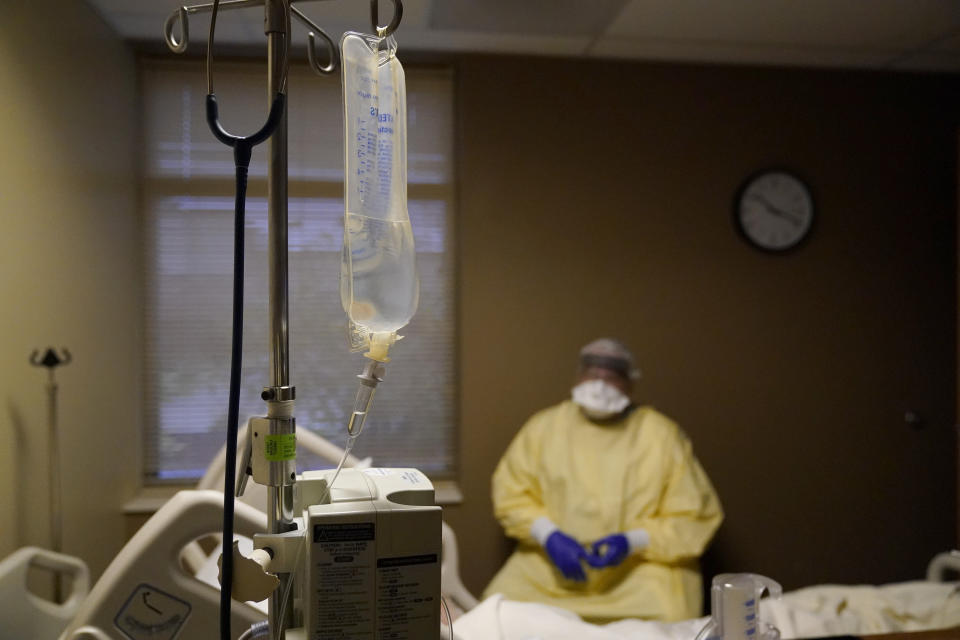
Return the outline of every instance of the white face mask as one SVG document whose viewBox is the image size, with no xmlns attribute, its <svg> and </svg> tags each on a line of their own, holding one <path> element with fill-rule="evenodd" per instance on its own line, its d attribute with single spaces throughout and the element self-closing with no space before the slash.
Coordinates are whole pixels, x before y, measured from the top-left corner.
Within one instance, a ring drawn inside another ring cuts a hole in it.
<svg viewBox="0 0 960 640">
<path fill-rule="evenodd" d="M 599 379 L 585 381 L 575 386 L 572 390 L 572 400 L 580 406 L 588 417 L 598 420 L 609 419 L 619 414 L 630 405 L 630 398 L 609 383 Z"/>
</svg>

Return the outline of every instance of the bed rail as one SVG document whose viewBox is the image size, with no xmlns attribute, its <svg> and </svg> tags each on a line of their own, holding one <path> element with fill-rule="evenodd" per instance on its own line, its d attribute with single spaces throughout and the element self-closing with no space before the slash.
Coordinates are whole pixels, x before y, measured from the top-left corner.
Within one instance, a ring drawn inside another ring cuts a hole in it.
<svg viewBox="0 0 960 640">
<path fill-rule="evenodd" d="M 928 565 L 926 579 L 933 582 L 945 582 L 945 574 L 949 571 L 960 573 L 960 550 L 952 550 L 952 551 L 940 553 L 933 558 Z"/>
</svg>

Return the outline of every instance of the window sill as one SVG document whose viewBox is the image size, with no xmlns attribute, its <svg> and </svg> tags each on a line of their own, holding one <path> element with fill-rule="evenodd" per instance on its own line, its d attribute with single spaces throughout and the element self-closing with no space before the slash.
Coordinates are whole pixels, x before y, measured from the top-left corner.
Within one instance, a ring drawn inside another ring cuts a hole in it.
<svg viewBox="0 0 960 640">
<path fill-rule="evenodd" d="M 182 490 L 188 490 L 196 488 L 192 485 L 156 485 L 154 486 L 145 486 L 130 500 L 123 505 L 123 513 L 127 515 L 151 515 L 155 512 L 176 493 Z M 435 490 L 435 496 L 436 504 L 441 506 L 462 504 L 463 500 L 463 495 L 456 481 L 448 480 L 438 480 L 433 482 Z"/>
</svg>

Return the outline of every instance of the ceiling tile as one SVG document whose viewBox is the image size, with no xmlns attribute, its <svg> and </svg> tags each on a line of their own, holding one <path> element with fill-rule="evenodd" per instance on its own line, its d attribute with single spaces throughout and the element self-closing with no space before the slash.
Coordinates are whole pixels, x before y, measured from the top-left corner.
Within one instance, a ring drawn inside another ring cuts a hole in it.
<svg viewBox="0 0 960 640">
<path fill-rule="evenodd" d="M 179 6 L 175 1 L 168 3 L 160 1 L 156 2 L 146 2 L 139 0 L 94 0 L 87 3 L 93 6 L 102 14 L 106 17 L 115 12 L 120 12 L 128 14 L 145 13 L 168 12 L 174 10 Z"/>
<path fill-rule="evenodd" d="M 328 25 L 335 25 L 350 30 L 368 32 L 372 31 L 370 8 L 370 3 L 358 0 L 325 0 L 319 1 L 295 2 L 298 8 L 326 31 Z M 426 27 L 429 19 L 431 0 L 402 0 L 403 11 L 401 28 L 421 29 Z M 378 20 L 383 27 L 390 21 L 393 14 L 392 1 L 380 0 Z"/>
<path fill-rule="evenodd" d="M 852 48 L 898 49 L 920 46 L 952 27 L 960 27 L 960 2 L 953 0 L 805 0 L 725 0 L 721 2 L 706 2 L 702 0 L 631 0 L 606 33 L 611 36 L 686 40 L 728 43 L 754 43 Z"/>
<path fill-rule="evenodd" d="M 528 35 L 466 32 L 461 32 L 446 30 L 431 30 L 427 31 L 408 33 L 405 37 L 409 39 L 407 46 L 411 49 L 429 51 L 451 51 L 535 55 L 578 56 L 586 49 L 592 39 L 588 37 L 544 36 L 532 36 Z M 400 46 L 403 47 L 405 40 L 400 39 Z"/>
<path fill-rule="evenodd" d="M 218 44 L 259 44 L 264 41 L 263 24 L 263 10 L 258 8 L 245 8 L 219 13 L 217 17 L 215 38 Z M 163 25 L 170 12 L 160 16 L 143 12 L 129 13 L 113 13 L 117 21 L 122 23 L 124 36 L 131 40 L 163 42 Z M 202 47 L 201 51 L 205 50 L 210 24 L 210 13 L 198 13 L 188 16 L 188 47 Z"/>
<path fill-rule="evenodd" d="M 593 35 L 601 33 L 612 19 L 622 10 L 626 0 L 593 0 L 586 2 L 579 0 L 525 0 L 521 2 L 514 0 L 440 0 L 434 4 L 430 22 L 432 28 L 446 30 L 564 36 Z"/>
<path fill-rule="evenodd" d="M 556 55 L 578 55 L 589 47 L 592 56 L 687 61 L 858 67 L 884 67 L 892 62 L 900 68 L 957 70 L 952 53 L 960 53 L 960 0 L 595 0 L 589 3 L 576 0 L 404 0 L 404 18 L 398 36 L 401 49 Z M 122 38 L 160 43 L 163 21 L 183 0 L 88 0 Z M 337 41 L 344 30 L 369 30 L 369 3 L 359 0 L 298 1 L 297 6 Z M 218 20 L 218 43 L 259 47 L 263 41 L 261 8 L 223 12 Z M 196 14 L 190 19 L 192 47 L 203 47 L 210 15 Z M 307 39 L 304 27 L 294 26 L 294 45 L 301 48 Z M 381 21 L 386 23 L 392 10 L 390 0 L 380 0 Z M 606 36 L 594 42 L 598 33 Z"/>
<path fill-rule="evenodd" d="M 182 4 L 206 4 L 211 0 L 198 0 L 192 2 L 181 0 L 164 1 L 152 0 L 91 0 L 91 3 L 118 34 L 127 39 L 146 40 L 161 36 L 164 20 Z M 369 3 L 356 1 L 327 0 L 315 2 L 297 2 L 297 8 L 336 39 L 346 30 L 371 31 Z M 232 44 L 258 44 L 263 38 L 263 9 L 258 7 L 221 11 L 217 20 L 217 41 Z M 400 34 L 407 30 L 424 29 L 428 21 L 430 0 L 405 0 Z M 196 43 L 200 37 L 206 39 L 210 13 L 204 12 L 190 15 L 190 40 Z M 379 21 L 384 24 L 390 20 L 392 9 L 391 1 L 381 0 Z M 306 28 L 295 20 L 293 28 L 295 42 L 306 42 Z"/>
</svg>

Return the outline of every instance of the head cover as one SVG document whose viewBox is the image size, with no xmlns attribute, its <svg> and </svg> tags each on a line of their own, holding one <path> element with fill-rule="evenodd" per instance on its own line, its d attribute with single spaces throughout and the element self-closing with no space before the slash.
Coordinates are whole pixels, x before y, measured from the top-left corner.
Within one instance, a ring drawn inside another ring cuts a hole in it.
<svg viewBox="0 0 960 640">
<path fill-rule="evenodd" d="M 580 406 L 584 413 L 589 417 L 596 420 L 603 420 L 612 418 L 623 412 L 630 404 L 630 398 L 611 384 L 601 379 L 592 379 L 581 382 L 572 389 L 572 398 L 575 403 Z"/>
<path fill-rule="evenodd" d="M 601 338 L 591 342 L 582 348 L 579 354 L 580 370 L 590 367 L 598 367 L 614 371 L 627 380 L 637 380 L 640 376 L 640 371 L 636 366 L 633 356 L 624 344 L 616 340 L 608 338 Z"/>
</svg>

